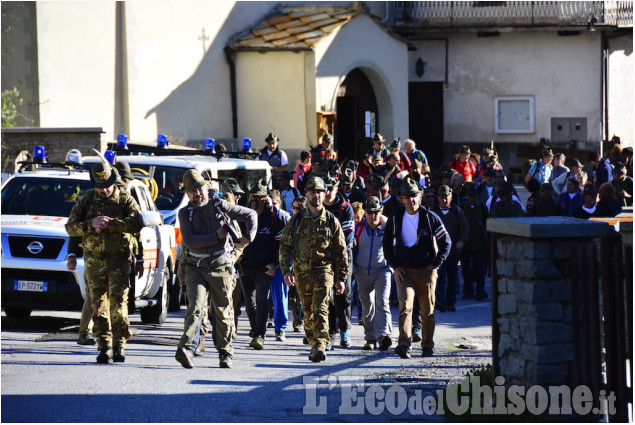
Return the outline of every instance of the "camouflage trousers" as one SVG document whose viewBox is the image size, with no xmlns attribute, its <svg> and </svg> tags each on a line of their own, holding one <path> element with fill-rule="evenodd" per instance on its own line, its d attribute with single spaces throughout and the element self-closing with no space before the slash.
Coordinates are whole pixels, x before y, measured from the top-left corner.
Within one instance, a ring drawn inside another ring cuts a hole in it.
<svg viewBox="0 0 635 425">
<path fill-rule="evenodd" d="M 128 296 L 130 285 L 130 274 L 132 263 L 132 258 L 121 257 L 102 259 L 86 256 L 85 265 L 86 281 L 89 289 L 93 310 L 93 335 L 98 338 L 98 348 L 105 348 L 109 346 L 125 347 L 126 341 L 130 338 L 128 312 Z"/>
<path fill-rule="evenodd" d="M 310 345 L 314 348 L 324 350 L 329 342 L 329 303 L 330 293 L 334 283 L 333 273 L 321 270 L 295 270 L 294 275 L 296 282 L 297 290 L 303 305 L 305 326 L 305 333 Z"/>
</svg>

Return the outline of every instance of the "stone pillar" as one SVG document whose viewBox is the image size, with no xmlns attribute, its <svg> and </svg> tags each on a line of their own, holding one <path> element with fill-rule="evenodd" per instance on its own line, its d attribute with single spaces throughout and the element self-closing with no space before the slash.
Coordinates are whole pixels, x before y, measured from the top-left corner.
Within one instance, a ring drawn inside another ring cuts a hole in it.
<svg viewBox="0 0 635 425">
<path fill-rule="evenodd" d="M 608 224 L 564 217 L 488 219 L 487 230 L 495 238 L 497 255 L 492 283 L 494 320 L 493 344 L 496 373 L 504 377 L 507 385 L 560 385 L 570 383 L 574 358 L 571 281 L 567 265 L 571 258 L 572 248 L 579 244 L 591 244 L 608 230 Z"/>
</svg>

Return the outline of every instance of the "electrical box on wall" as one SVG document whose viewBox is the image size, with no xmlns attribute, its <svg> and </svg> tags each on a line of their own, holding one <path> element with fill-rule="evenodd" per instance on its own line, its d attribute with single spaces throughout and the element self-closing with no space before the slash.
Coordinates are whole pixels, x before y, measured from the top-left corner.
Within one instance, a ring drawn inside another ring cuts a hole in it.
<svg viewBox="0 0 635 425">
<path fill-rule="evenodd" d="M 571 140 L 575 140 L 578 142 L 587 142 L 587 118 L 551 118 L 551 141 L 555 143 L 568 142 Z"/>
</svg>

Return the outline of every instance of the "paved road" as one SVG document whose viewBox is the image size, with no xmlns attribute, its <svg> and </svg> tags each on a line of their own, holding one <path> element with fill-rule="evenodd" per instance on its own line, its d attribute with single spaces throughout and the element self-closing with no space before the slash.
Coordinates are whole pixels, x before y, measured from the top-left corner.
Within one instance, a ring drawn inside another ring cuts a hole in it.
<svg viewBox="0 0 635 425">
<path fill-rule="evenodd" d="M 396 357 L 392 349 L 386 352 L 363 352 L 363 328 L 355 323 L 352 332 L 353 348 L 338 348 L 329 354 L 326 362 L 314 364 L 307 360 L 309 347 L 302 345 L 302 334 L 290 332 L 286 343 L 274 342 L 272 336 L 266 340 L 265 351 L 256 351 L 248 347 L 248 323 L 245 315 L 241 316 L 233 370 L 219 369 L 217 353 L 211 348 L 205 356 L 195 359 L 195 369 L 185 370 L 174 358 L 175 348 L 182 329 L 184 310 L 171 314 L 163 326 L 142 325 L 137 314 L 132 316 L 134 337 L 128 344 L 126 364 L 96 365 L 96 349 L 75 344 L 79 313 L 39 311 L 26 320 L 13 320 L 1 315 L 2 345 L 1 418 L 3 422 L 305 422 L 341 421 L 348 422 L 445 421 L 445 417 L 436 414 L 428 416 L 417 402 L 445 387 L 448 380 L 482 364 L 491 363 L 490 301 L 458 300 L 457 312 L 437 313 L 435 358 L 422 359 L 417 347 L 411 360 Z M 396 323 L 393 319 L 393 336 L 397 335 Z M 363 387 L 346 384 L 363 382 Z M 397 318 L 397 309 L 393 307 L 393 318 Z"/>
</svg>

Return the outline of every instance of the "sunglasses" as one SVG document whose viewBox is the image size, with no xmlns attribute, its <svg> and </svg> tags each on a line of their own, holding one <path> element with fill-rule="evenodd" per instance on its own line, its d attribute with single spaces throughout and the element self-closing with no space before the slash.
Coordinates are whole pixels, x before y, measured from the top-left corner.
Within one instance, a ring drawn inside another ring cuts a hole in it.
<svg viewBox="0 0 635 425">
<path fill-rule="evenodd" d="M 299 211 L 301 208 L 300 207 L 292 206 L 292 210 Z"/>
</svg>

